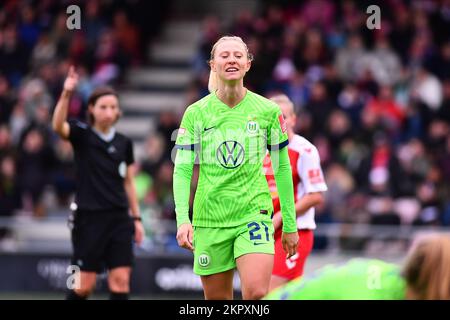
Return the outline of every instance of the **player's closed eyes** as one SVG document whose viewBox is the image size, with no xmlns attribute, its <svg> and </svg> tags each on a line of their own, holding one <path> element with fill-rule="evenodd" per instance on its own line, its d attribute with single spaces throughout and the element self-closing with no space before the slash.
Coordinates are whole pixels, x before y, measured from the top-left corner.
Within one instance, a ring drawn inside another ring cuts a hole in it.
<svg viewBox="0 0 450 320">
<path fill-rule="evenodd" d="M 103 110 L 107 109 L 109 107 L 105 105 L 100 105 L 100 108 Z M 109 108 L 113 110 L 117 109 L 117 107 L 115 106 L 110 106 Z"/>
<path fill-rule="evenodd" d="M 234 57 L 239 59 L 243 57 L 242 56 L 241 54 L 237 54 L 237 56 L 235 53 Z M 225 54 L 220 56 L 224 59 L 225 59 L 229 57 L 229 55 L 227 54 Z"/>
</svg>

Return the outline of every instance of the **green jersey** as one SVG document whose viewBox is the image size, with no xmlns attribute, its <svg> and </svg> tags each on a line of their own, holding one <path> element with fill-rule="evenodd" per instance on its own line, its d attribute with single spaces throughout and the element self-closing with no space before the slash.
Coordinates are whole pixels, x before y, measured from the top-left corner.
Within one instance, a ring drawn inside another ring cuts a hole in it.
<svg viewBox="0 0 450 320">
<path fill-rule="evenodd" d="M 405 299 L 406 287 L 406 283 L 400 272 L 400 268 L 396 265 L 373 259 L 353 259 L 343 265 L 330 265 L 318 270 L 309 277 L 295 279 L 284 286 L 269 293 L 266 299 L 277 300 L 372 300 L 401 300 Z"/>
<path fill-rule="evenodd" d="M 189 106 L 186 110 L 181 123 L 176 142 L 177 149 L 188 149 L 196 151 L 199 164 L 199 179 L 194 201 L 192 225 L 200 227 L 231 227 L 239 225 L 245 222 L 261 218 L 261 214 L 265 214 L 269 222 L 273 211 L 271 198 L 263 169 L 263 161 L 268 149 L 281 149 L 288 144 L 287 130 L 279 106 L 273 102 L 248 90 L 246 95 L 239 104 L 231 108 L 225 104 L 213 93 Z M 295 213 L 292 212 L 291 230 L 296 232 L 295 219 Z"/>
</svg>

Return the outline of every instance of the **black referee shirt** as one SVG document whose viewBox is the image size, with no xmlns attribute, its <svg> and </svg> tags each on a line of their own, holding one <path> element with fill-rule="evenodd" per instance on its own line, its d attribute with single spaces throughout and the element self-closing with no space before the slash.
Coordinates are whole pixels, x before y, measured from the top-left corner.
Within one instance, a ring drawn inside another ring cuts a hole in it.
<svg viewBox="0 0 450 320">
<path fill-rule="evenodd" d="M 86 124 L 76 120 L 69 120 L 70 132 L 69 138 L 74 150 L 77 184 L 75 201 L 79 210 L 103 210 L 128 209 L 128 201 L 124 186 L 124 179 L 126 176 L 127 166 L 134 162 L 133 147 L 131 140 L 123 135 L 116 132 L 112 140 L 108 142 L 102 139 L 91 127 Z"/>
</svg>

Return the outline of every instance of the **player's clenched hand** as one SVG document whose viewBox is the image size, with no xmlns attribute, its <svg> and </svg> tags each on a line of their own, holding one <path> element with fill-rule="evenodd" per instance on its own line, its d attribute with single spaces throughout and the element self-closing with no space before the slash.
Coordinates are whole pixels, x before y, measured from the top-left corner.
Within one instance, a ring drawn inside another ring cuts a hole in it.
<svg viewBox="0 0 450 320">
<path fill-rule="evenodd" d="M 79 77 L 75 70 L 74 66 L 70 66 L 67 77 L 66 78 L 64 84 L 64 90 L 71 92 L 73 92 L 77 86 Z"/>
<path fill-rule="evenodd" d="M 294 255 L 295 255 L 297 251 L 297 247 L 299 239 L 298 232 L 288 233 L 283 232 L 282 235 L 282 245 L 284 250 L 287 254 L 286 259 L 288 259 Z"/>
<path fill-rule="evenodd" d="M 176 236 L 178 244 L 181 247 L 192 251 L 194 250 L 193 243 L 193 229 L 191 224 L 189 223 L 185 223 L 180 226 L 177 231 L 177 236 Z"/>
</svg>

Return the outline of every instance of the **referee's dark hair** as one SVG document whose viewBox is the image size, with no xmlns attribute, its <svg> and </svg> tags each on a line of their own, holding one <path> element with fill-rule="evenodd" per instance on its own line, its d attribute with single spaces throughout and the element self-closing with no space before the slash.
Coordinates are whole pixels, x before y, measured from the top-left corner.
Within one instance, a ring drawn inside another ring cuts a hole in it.
<svg viewBox="0 0 450 320">
<path fill-rule="evenodd" d="M 87 118 L 89 124 L 92 125 L 95 123 L 95 119 L 93 115 L 89 110 L 89 107 L 93 107 L 99 98 L 106 95 L 113 95 L 117 97 L 118 99 L 118 95 L 116 91 L 112 88 L 107 86 L 102 86 L 104 87 L 99 87 L 94 90 L 91 94 L 88 99 L 88 103 Z M 120 118 L 122 114 L 119 110 L 119 115 L 116 120 L 115 122 L 117 122 Z"/>
</svg>

